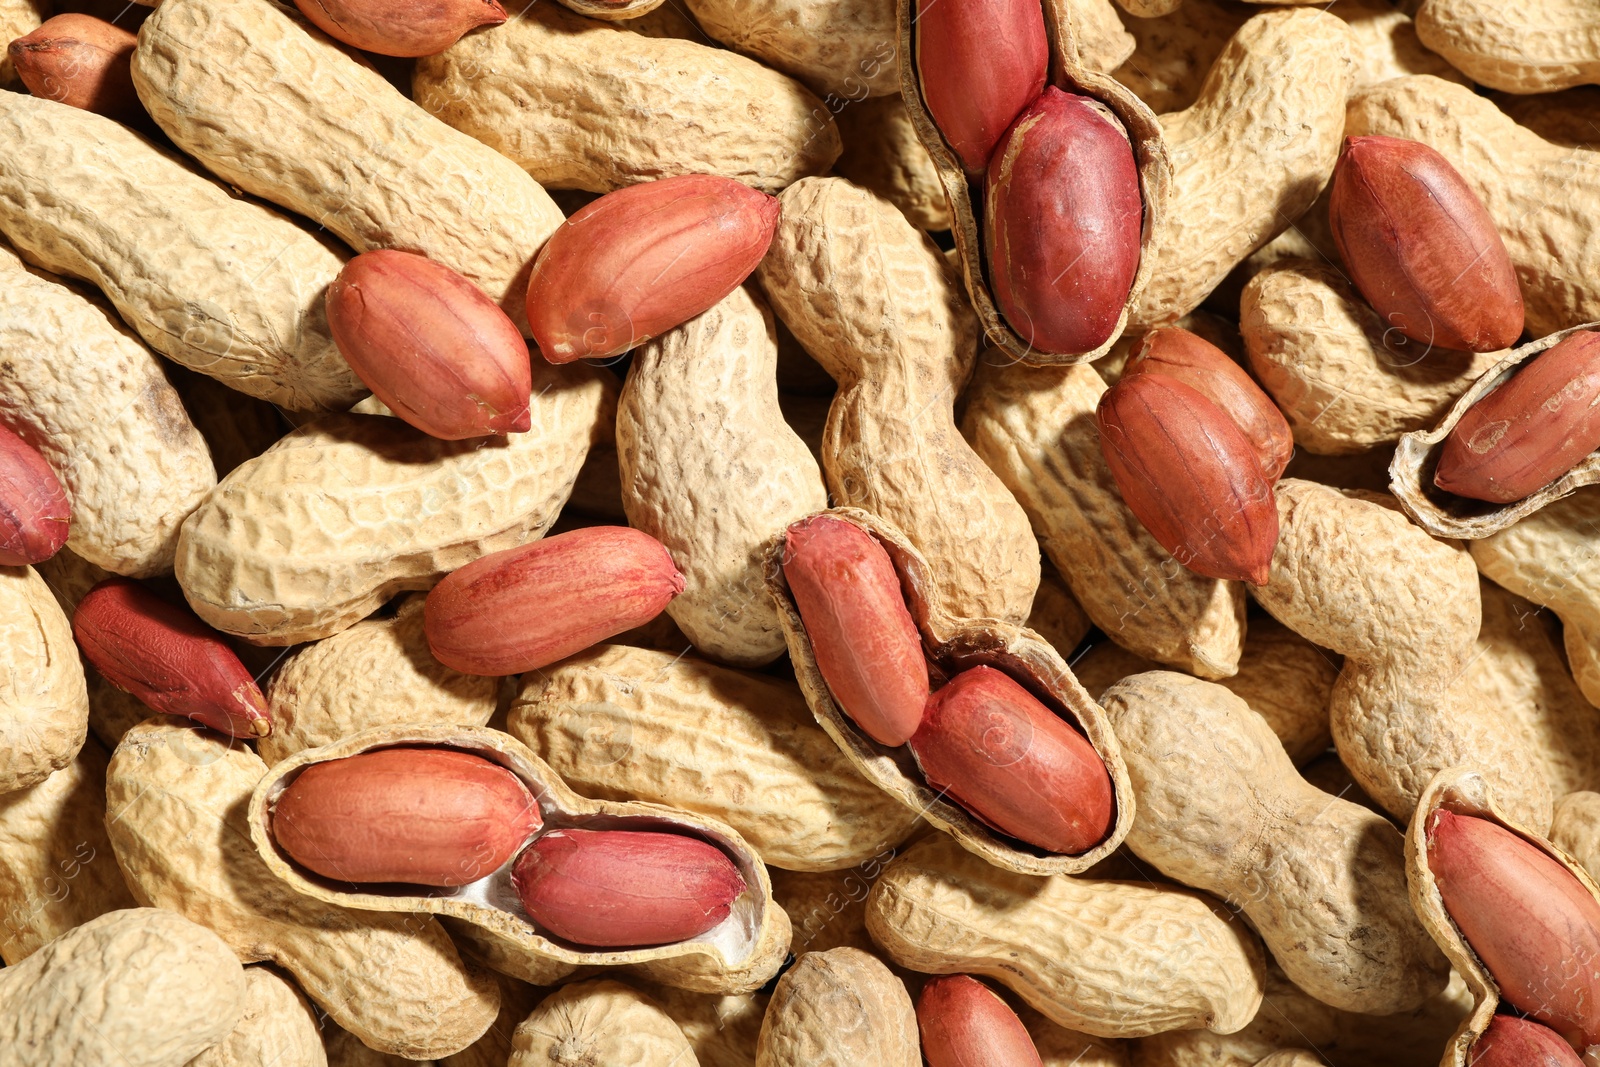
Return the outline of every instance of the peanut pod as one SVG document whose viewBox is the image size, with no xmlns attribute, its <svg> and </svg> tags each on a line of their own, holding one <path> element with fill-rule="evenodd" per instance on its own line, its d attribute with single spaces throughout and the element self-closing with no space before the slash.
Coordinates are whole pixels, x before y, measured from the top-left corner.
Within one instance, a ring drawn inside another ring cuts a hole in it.
<svg viewBox="0 0 1600 1067">
<path fill-rule="evenodd" d="M 653 998 L 625 984 L 606 978 L 568 984 L 543 999 L 515 1030 L 508 1067 L 564 1067 L 569 1064 L 628 1064 L 632 1067 L 686 1067 L 697 1062 L 687 1037 Z"/>
<path fill-rule="evenodd" d="M 795 0 L 691 0 L 685 5 L 706 34 L 735 51 L 746 54 L 799 80 L 831 103 L 847 101 L 845 112 L 862 106 L 864 98 L 898 94 L 900 88 L 893 3 L 886 0 L 832 0 L 821 4 Z"/>
<path fill-rule="evenodd" d="M 83 745 L 87 734 L 88 700 L 83 668 L 74 648 L 71 627 L 43 579 L 30 567 L 0 568 L 0 647 L 7 651 L 0 658 L 0 795 L 36 785 L 68 765 Z"/>
<path fill-rule="evenodd" d="M 1522 94 L 1545 93 L 1600 80 L 1600 28 L 1596 27 L 1595 10 L 1587 0 L 1574 0 L 1529 8 L 1507 6 L 1487 0 L 1426 0 L 1416 12 L 1416 33 L 1423 43 L 1473 80 L 1488 87 Z"/>
<path fill-rule="evenodd" d="M 877 956 L 843 946 L 823 952 L 806 952 L 779 980 L 769 1001 L 756 1050 L 755 1067 L 784 1067 L 801 1062 L 826 1067 L 872 1062 L 888 1067 L 919 1067 L 921 1060 L 914 1007 L 904 985 Z"/>
</svg>

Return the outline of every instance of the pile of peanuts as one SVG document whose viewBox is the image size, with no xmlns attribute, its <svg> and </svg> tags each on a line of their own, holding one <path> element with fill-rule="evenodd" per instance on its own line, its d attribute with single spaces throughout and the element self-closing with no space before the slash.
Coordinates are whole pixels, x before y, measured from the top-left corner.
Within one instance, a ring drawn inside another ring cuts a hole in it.
<svg viewBox="0 0 1600 1067">
<path fill-rule="evenodd" d="M 1600 1064 L 1600 87 L 1600 0 L 1283 0 L 304 0 L 0 1 L 0 543 L 0 1067 L 1070 1067 L 1569 1067 Z"/>
</svg>

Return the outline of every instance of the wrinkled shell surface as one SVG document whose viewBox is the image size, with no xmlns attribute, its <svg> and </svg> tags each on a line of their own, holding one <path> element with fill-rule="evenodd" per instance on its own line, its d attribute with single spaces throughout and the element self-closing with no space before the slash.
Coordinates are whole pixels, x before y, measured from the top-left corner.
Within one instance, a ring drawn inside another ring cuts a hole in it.
<svg viewBox="0 0 1600 1067">
<path fill-rule="evenodd" d="M 835 116 L 844 147 L 833 172 L 893 202 L 914 226 L 931 232 L 951 228 L 950 209 L 931 158 L 917 135 L 898 92 L 893 95 L 852 102 Z"/>
<path fill-rule="evenodd" d="M 189 1063 L 186 1067 L 327 1067 L 328 1061 L 317 1016 L 305 998 L 292 983 L 267 967 L 256 966 L 245 969 L 244 1014 L 232 1031 L 219 1043 Z"/>
<path fill-rule="evenodd" d="M 814 1067 L 849 1067 L 867 1063 L 890 1067 L 920 1067 L 918 1027 L 913 1006 L 903 983 L 877 958 L 857 949 L 842 947 L 823 952 L 808 952 L 780 978 L 769 1003 L 757 1047 L 756 1067 L 788 1067 L 802 1063 Z"/>
<path fill-rule="evenodd" d="M 508 1067 L 623 1067 L 697 1067 L 697 1060 L 687 1038 L 669 1016 L 648 996 L 616 981 L 594 980 L 565 986 L 542 1001 L 516 1029 Z"/>
<path fill-rule="evenodd" d="M 750 55 L 770 67 L 788 73 L 820 95 L 850 101 L 899 93 L 900 83 L 896 41 L 895 0 L 831 0 L 825 4 L 800 0 L 690 0 L 685 4 L 707 34 L 736 51 Z"/>
<path fill-rule="evenodd" d="M 6 650 L 0 657 L 0 794 L 36 785 L 71 762 L 87 736 L 88 701 L 86 685 L 69 622 L 42 578 L 30 567 L 0 568 L 0 649 Z"/>
<path fill-rule="evenodd" d="M 1535 6 L 1509 5 L 1487 0 L 1426 0 L 1416 14 L 1416 31 L 1421 41 L 1479 84 L 1515 93 L 1542 93 L 1600 81 L 1600 5 L 1593 0 L 1543 0 Z"/>
<path fill-rule="evenodd" d="M 717 996 L 703 996 L 668 987 L 651 987 L 649 993 L 656 1002 L 677 1024 L 689 1042 L 701 1067 L 753 1067 L 759 1033 L 768 1001 L 767 995 L 758 993 Z"/>
</svg>

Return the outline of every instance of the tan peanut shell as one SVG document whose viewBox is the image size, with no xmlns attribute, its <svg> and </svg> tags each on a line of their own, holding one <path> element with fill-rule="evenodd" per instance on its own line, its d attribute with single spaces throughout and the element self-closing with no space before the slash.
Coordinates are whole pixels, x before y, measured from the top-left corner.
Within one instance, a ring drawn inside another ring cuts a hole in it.
<svg viewBox="0 0 1600 1067">
<path fill-rule="evenodd" d="M 1289 420 L 1297 445 L 1311 453 L 1341 455 L 1370 450 L 1432 425 L 1466 389 L 1506 353 L 1473 353 L 1434 348 L 1410 340 L 1387 326 L 1335 266 L 1292 258 L 1269 265 L 1245 285 L 1240 302 L 1240 326 L 1252 370 Z"/>
<path fill-rule="evenodd" d="M 1310 206 L 1332 173 L 1343 134 L 1345 102 L 1355 75 L 1354 40 L 1344 22 L 1320 10 L 1268 10 L 1246 21 L 1215 60 L 1195 102 L 1185 110 L 1161 116 L 1162 131 L 1172 163 L 1172 193 L 1145 254 L 1151 279 L 1130 313 L 1130 322 L 1141 326 L 1168 323 L 1195 309 L 1236 265 L 1275 236 Z"/>
<path fill-rule="evenodd" d="M 1447 437 L 1470 408 L 1511 377 L 1519 365 L 1538 356 L 1571 334 L 1600 329 L 1600 322 L 1592 322 L 1555 333 L 1505 353 L 1465 390 L 1432 429 L 1417 429 L 1400 438 L 1390 469 L 1392 491 L 1414 521 L 1436 536 L 1476 540 L 1505 529 L 1585 485 L 1600 481 L 1600 454 L 1590 454 L 1556 480 L 1517 502 L 1498 506 L 1452 494 L 1433 485 L 1434 474 Z"/>
<path fill-rule="evenodd" d="M 439 1067 L 504 1067 L 511 1053 L 514 1032 L 548 990 L 496 973 L 496 978 L 501 991 L 501 1009 L 494 1022 L 479 1040 L 461 1052 L 439 1059 Z M 394 1067 L 412 1067 L 411 1063 L 401 1062 Z M 330 1067 L 338 1066 L 330 1062 Z"/>
<path fill-rule="evenodd" d="M 253 848 L 247 810 L 252 791 L 268 767 L 246 747 L 214 733 L 152 719 L 129 730 L 113 756 L 107 780 L 107 826 L 116 856 L 136 900 L 201 921 L 227 942 L 244 962 L 271 961 L 289 972 L 312 1000 L 338 1024 L 378 1051 L 417 1059 L 449 1054 L 470 1045 L 493 1021 L 498 1007 L 498 989 L 489 974 L 461 957 L 443 929 L 431 917 L 405 913 L 373 914 L 342 908 L 301 895 L 274 877 Z"/>
<path fill-rule="evenodd" d="M 1357 89 L 1406 75 L 1427 74 L 1464 84 L 1470 81 L 1444 57 L 1423 44 L 1419 37 L 1417 25 L 1407 13 L 1413 5 L 1398 9 L 1384 0 L 1337 0 L 1325 10 L 1347 22 L 1356 43 L 1355 55 L 1357 66 L 1355 85 Z"/>
<path fill-rule="evenodd" d="M 792 926 L 791 951 L 796 955 L 842 947 L 850 947 L 869 952 L 877 951 L 865 925 L 866 901 L 873 881 L 898 851 L 891 848 L 849 870 L 802 872 L 771 869 L 774 897 L 789 915 Z"/>
<path fill-rule="evenodd" d="M 634 1067 L 699 1067 L 687 1038 L 668 1015 L 648 996 L 620 982 L 601 979 L 570 984 L 546 997 L 516 1029 L 508 1067 L 569 1067 L 573 1065 L 630 1065 Z"/>
<path fill-rule="evenodd" d="M 390 417 L 332 414 L 302 427 L 229 475 L 184 525 L 179 546 L 177 577 L 191 606 L 209 625 L 260 644 L 285 645 L 325 637 L 351 626 L 401 590 L 428 588 L 446 573 L 482 555 L 533 540 L 547 530 L 568 495 L 607 399 L 603 379 L 585 370 L 570 371 L 536 362 L 532 431 L 491 442 L 436 440 Z"/>
<path fill-rule="evenodd" d="M 549 3 L 514 4 L 509 22 L 466 36 L 445 52 L 418 60 L 412 84 L 414 100 L 430 113 L 507 156 L 545 186 L 605 192 L 642 181 L 689 173 L 717 174 L 774 194 L 800 177 L 825 171 L 839 155 L 840 141 L 828 109 L 802 85 L 745 57 L 688 40 L 650 37 L 584 19 Z"/>
<path fill-rule="evenodd" d="M 1091 620 L 1120 644 L 1139 655 L 1212 679 L 1232 675 L 1237 669 L 1245 632 L 1243 586 L 1239 583 L 1203 577 L 1180 566 L 1124 504 L 1100 448 L 1094 413 L 1107 385 L 1092 367 L 1029 368 L 991 350 L 984 356 L 967 396 L 962 428 L 973 447 L 1025 509 L 1044 549 Z"/>
<path fill-rule="evenodd" d="M 649 995 L 678 1026 L 688 1040 L 700 1067 L 753 1067 L 759 1035 L 768 1001 L 767 994 L 757 993 L 711 996 L 689 992 L 671 987 L 651 985 L 645 988 Z"/>
<path fill-rule="evenodd" d="M 134 906 L 106 836 L 104 782 L 108 756 L 104 748 L 93 738 L 86 740 L 73 761 L 34 786 L 0 795 L 0 959 L 13 966 L 54 938 L 106 912 Z"/>
<path fill-rule="evenodd" d="M 890 1067 L 920 1067 L 918 1026 L 912 1002 L 902 982 L 875 955 L 845 946 L 825 952 L 806 952 L 779 980 L 771 996 L 759 1039 L 754 1067 L 788 1067 L 802 1063 L 815 1067 L 844 1067 L 870 1063 Z"/>
<path fill-rule="evenodd" d="M 974 200 L 962 162 L 937 127 L 924 101 L 915 60 L 917 0 L 897 0 L 901 94 L 915 129 L 932 158 L 949 202 L 957 254 L 964 283 L 988 344 L 999 347 L 1015 359 L 1041 365 L 1085 362 L 1104 355 L 1121 333 L 1155 271 L 1154 245 L 1169 209 L 1174 166 L 1155 116 L 1134 93 L 1096 66 L 1087 65 L 1078 45 L 1084 22 L 1073 0 L 1043 0 L 1050 59 L 1049 84 L 1068 93 L 1086 96 L 1104 105 L 1121 125 L 1132 146 L 1143 206 L 1139 261 L 1123 306 L 1109 338 L 1095 350 L 1080 352 L 1047 352 L 1034 348 L 1011 328 L 999 308 L 990 281 L 994 267 L 985 261 L 985 247 L 979 232 L 984 205 Z"/>
<path fill-rule="evenodd" d="M 232 1031 L 217 1044 L 189 1063 L 186 1067 L 327 1067 L 328 1062 L 317 1017 L 313 1009 L 293 983 L 265 965 L 245 968 L 244 1014 Z"/>
<path fill-rule="evenodd" d="M 897 94 L 900 87 L 894 0 L 830 0 L 826 3 L 809 3 L 804 0 L 687 0 L 686 6 L 707 35 L 731 49 L 747 55 L 802 82 L 823 99 L 838 100 L 848 109 L 864 98 Z"/>
<path fill-rule="evenodd" d="M 38 28 L 51 11 L 47 0 L 0 0 L 0 38 L 7 43 Z M 0 49 L 0 89 L 19 91 L 22 87 L 14 67 L 4 49 Z"/>
<path fill-rule="evenodd" d="M 74 760 L 87 735 L 88 701 L 84 676 L 69 623 L 46 584 L 31 567 L 0 568 L 0 688 L 0 796 L 41 783 Z"/>
<path fill-rule="evenodd" d="M 9 248 L 0 243 L 0 349 L 6 356 L 6 373 L 0 377 L 0 418 L 42 454 L 60 479 L 71 501 L 71 524 L 67 547 L 92 563 L 123 574 L 144 578 L 172 568 L 180 524 L 217 482 L 210 456 L 155 356 L 106 309 L 53 278 L 30 271 Z"/>
<path fill-rule="evenodd" d="M 952 217 L 939 177 L 929 153 L 918 137 L 897 87 L 895 94 L 851 102 L 834 116 L 844 146 L 832 172 L 894 203 L 915 227 L 929 231 L 951 229 Z"/>
<path fill-rule="evenodd" d="M 224 476 L 245 461 L 259 455 L 289 431 L 289 424 L 272 404 L 244 394 L 214 379 L 175 364 L 165 368 L 195 426 L 207 443 L 219 478 Z"/>
<path fill-rule="evenodd" d="M 1556 802 L 1549 837 L 1550 843 L 1563 851 L 1584 868 L 1592 880 L 1600 866 L 1600 793 L 1585 790 L 1572 792 L 1562 797 Z"/>
<path fill-rule="evenodd" d="M 741 834 L 769 865 L 802 870 L 840 870 L 867 860 L 907 837 L 918 817 L 868 782 L 812 718 L 801 693 L 792 683 L 717 666 L 690 656 L 604 643 L 550 667 L 524 675 L 505 727 L 584 796 L 607 800 L 642 800 L 695 812 L 726 822 Z"/>
<path fill-rule="evenodd" d="M 479 939 L 499 948 L 485 961 L 498 968 L 501 956 L 531 958 L 523 969 L 556 963 L 571 966 L 626 966 L 641 976 L 703 992 L 744 992 L 760 987 L 777 971 L 787 950 L 790 932 L 787 916 L 772 901 L 765 868 L 755 851 L 731 828 L 717 820 L 660 805 L 637 802 L 591 801 L 575 793 L 537 756 L 512 736 L 484 727 L 417 724 L 375 727 L 320 748 L 304 750 L 275 765 L 256 787 L 247 817 L 260 859 L 284 886 L 327 905 L 376 912 L 434 913 L 477 928 Z M 651 947 L 613 950 L 585 949 L 548 937 L 529 921 L 516 899 L 510 880 L 512 862 L 449 895 L 430 895 L 422 887 L 362 887 L 321 878 L 297 867 L 272 838 L 270 815 L 273 803 L 303 767 L 394 745 L 439 746 L 480 756 L 509 769 L 536 795 L 547 828 L 671 830 L 708 840 L 731 858 L 748 887 L 726 920 L 691 941 Z"/>
<path fill-rule="evenodd" d="M 563 217 L 544 190 L 498 153 L 435 120 L 291 10 L 269 0 L 174 0 L 162 4 L 143 26 L 132 64 L 134 83 L 150 115 L 182 149 L 237 187 L 297 212 L 335 233 L 358 252 L 397 246 L 440 262 L 473 281 L 525 330 L 525 293 L 533 257 Z M 228 62 L 216 62 L 221 48 Z M 363 162 L 353 167 L 353 151 Z"/>
<path fill-rule="evenodd" d="M 1288 977 L 1319 1000 L 1348 1011 L 1387 1014 L 1413 1009 L 1444 988 L 1449 967 L 1412 914 L 1406 892 L 1403 837 L 1385 817 L 1309 786 L 1298 774 L 1269 727 L 1239 698 L 1217 684 L 1157 670 L 1123 679 L 1101 697 L 1123 749 L 1140 807 L 1127 844 L 1141 858 L 1180 882 L 1215 894 L 1242 910 Z"/>
<path fill-rule="evenodd" d="M 165 909 L 135 908 L 111 912 L 68 931 L 23 962 L 0 971 L 0 1066 L 36 1067 L 40 1064 L 117 1064 L 121 1067 L 182 1067 L 226 1037 L 240 1019 L 247 989 L 243 969 L 223 941 L 204 927 Z"/>
<path fill-rule="evenodd" d="M 1247 18 L 1256 12 L 1239 4 L 1215 0 L 1183 0 L 1175 10 L 1161 18 L 1136 17 L 1123 20 L 1136 45 L 1133 53 L 1111 74 L 1132 91 L 1157 115 L 1179 111 L 1193 104 L 1213 62 Z"/>
<path fill-rule="evenodd" d="M 1127 1042 L 1099 1038 L 1077 1032 L 1058 1025 L 1033 1009 L 1009 999 L 1007 1005 L 1015 1009 L 1033 1041 L 1043 1067 L 1129 1067 L 1130 1054 Z"/>
<path fill-rule="evenodd" d="M 1070 658 L 1094 625 L 1052 564 L 1042 568 L 1041 581 L 1026 625 L 1050 643 L 1065 658 Z"/>
<path fill-rule="evenodd" d="M 1499 805 L 1499 790 L 1477 770 L 1483 762 L 1476 760 L 1467 765 L 1442 769 L 1430 782 L 1419 801 L 1406 833 L 1406 861 L 1413 909 L 1474 995 L 1474 1007 L 1444 1048 L 1439 1067 L 1466 1067 L 1472 1062 L 1471 1047 L 1487 1027 L 1500 1000 L 1499 987 L 1447 913 L 1427 857 L 1427 824 L 1434 811 L 1442 808 L 1452 813 L 1485 819 L 1518 836 L 1564 866 L 1590 894 L 1600 898 L 1600 889 L 1584 868 L 1534 830 L 1517 821 Z"/>
<path fill-rule="evenodd" d="M 1476 82 L 1488 87 L 1516 93 L 1550 92 L 1600 80 L 1600 8 L 1591 0 L 1546 0 L 1536 5 L 1506 5 L 1487 0 L 1425 0 L 1416 14 L 1416 30 L 1422 42 Z"/>
<path fill-rule="evenodd" d="M 1585 206 L 1600 192 L 1600 171 L 1593 152 L 1555 145 L 1516 124 L 1491 103 L 1465 87 L 1420 74 L 1383 83 L 1356 94 L 1348 108 L 1346 135 L 1392 135 L 1419 141 L 1440 152 L 1460 174 L 1492 216 L 1516 270 L 1524 300 L 1527 332 L 1535 338 L 1600 318 L 1600 249 L 1591 239 L 1591 215 Z"/>
<path fill-rule="evenodd" d="M 925 974 L 966 973 L 993 977 L 1060 1026 L 1101 1037 L 1132 1037 L 1197 1026 L 1224 1033 L 1246 1026 L 1261 1003 L 1264 957 L 1257 938 L 1237 920 L 1219 915 L 1220 905 L 1201 895 L 1177 888 L 1064 876 L 1034 877 L 1001 870 L 937 834 L 913 846 L 891 864 L 872 887 L 867 916 L 869 932 L 894 962 Z"/>
<path fill-rule="evenodd" d="M 835 504 L 869 510 L 905 531 L 933 568 L 934 580 L 928 591 L 947 615 L 1024 621 L 1039 580 L 1038 547 L 1023 510 L 956 431 L 952 410 L 969 377 L 976 352 L 976 323 L 943 257 L 925 234 L 918 233 L 889 202 L 840 178 L 805 179 L 784 191 L 779 229 L 757 275 L 776 312 L 805 349 L 839 384 L 822 441 L 824 473 Z"/>
<path fill-rule="evenodd" d="M 635 355 L 618 404 L 616 434 L 624 506 L 631 526 L 661 541 L 683 575 L 687 587 L 667 604 L 666 611 L 700 651 L 714 659 L 739 666 L 760 666 L 778 657 L 785 650 L 777 612 L 765 593 L 763 566 L 788 524 L 827 505 L 827 495 L 817 463 L 780 414 L 776 384 L 777 347 L 770 312 L 741 286 L 708 311 L 644 345 Z"/>
<path fill-rule="evenodd" d="M 9 94 L 0 97 L 0 135 L 13 147 L 0 162 L 0 228 L 31 263 L 96 285 L 150 347 L 184 366 L 216 378 L 245 393 L 296 410 L 345 408 L 369 392 L 334 346 L 323 306 L 324 289 L 337 275 L 346 257 L 287 218 L 260 204 L 232 196 L 225 187 L 111 119 L 53 101 Z"/>
<path fill-rule="evenodd" d="M 1500 713 L 1462 682 L 1482 617 L 1477 578 L 1469 556 L 1456 544 L 1434 540 L 1392 506 L 1392 498 L 1352 494 L 1297 479 L 1283 479 L 1277 486 L 1281 532 L 1269 583 L 1252 594 L 1277 619 L 1312 642 L 1347 657 L 1330 704 L 1332 734 L 1342 760 L 1365 791 L 1397 818 L 1408 819 L 1429 778 L 1445 767 L 1474 760 L 1493 770 L 1495 784 L 1511 809 L 1523 814 L 1530 825 L 1548 826 L 1550 793 L 1543 776 L 1526 774 L 1535 756 L 1500 724 Z"/>
<path fill-rule="evenodd" d="M 423 596 L 408 596 L 393 617 L 367 619 L 339 633 L 293 652 L 275 671 L 266 692 L 273 719 L 272 734 L 258 740 L 258 751 L 269 766 L 303 749 L 330 743 L 373 726 L 433 722 L 483 726 L 494 713 L 499 683 L 497 679 L 460 673 L 438 664 L 429 651 L 423 628 Z"/>
<path fill-rule="evenodd" d="M 1045 853 L 1001 833 L 929 785 L 906 746 L 890 748 L 870 739 L 836 703 L 818 665 L 805 626 L 781 573 L 781 546 L 772 556 L 769 585 L 780 612 L 796 677 L 816 720 L 869 781 L 988 862 L 1026 874 L 1081 873 L 1117 848 L 1134 818 L 1132 795 L 1112 731 L 1102 709 L 1088 696 L 1058 652 L 1032 631 L 996 619 L 949 616 L 929 592 L 936 584 L 931 568 L 902 532 L 876 516 L 856 509 L 836 508 L 824 513 L 847 520 L 873 533 L 893 561 L 929 660 L 948 677 L 980 664 L 1001 670 L 1038 697 L 1050 710 L 1083 733 L 1105 765 L 1116 809 L 1110 833 L 1094 847 L 1075 855 Z"/>
<path fill-rule="evenodd" d="M 1132 55 L 1136 47 L 1136 38 L 1123 24 L 1111 0 L 1065 0 L 1064 8 L 1069 13 L 1080 63 L 1085 69 L 1104 74 L 1111 74 Z"/>
<path fill-rule="evenodd" d="M 1490 98 L 1503 113 L 1548 142 L 1573 148 L 1594 149 L 1600 139 L 1595 128 L 1595 108 L 1600 105 L 1600 86 L 1579 86 L 1559 92 L 1521 95 L 1498 92 L 1490 94 Z"/>
</svg>

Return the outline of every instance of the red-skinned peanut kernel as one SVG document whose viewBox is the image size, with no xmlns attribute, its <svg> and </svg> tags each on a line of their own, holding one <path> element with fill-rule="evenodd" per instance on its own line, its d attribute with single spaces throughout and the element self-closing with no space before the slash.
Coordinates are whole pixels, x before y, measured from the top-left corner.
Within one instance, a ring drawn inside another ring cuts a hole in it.
<svg viewBox="0 0 1600 1067">
<path fill-rule="evenodd" d="M 916 1009 L 923 1054 L 931 1067 L 1042 1067 L 1042 1061 L 1032 1039 L 1016 1014 L 989 987 L 967 975 L 945 975 L 929 979 L 918 999 Z"/>
<path fill-rule="evenodd" d="M 54 472 L 43 457 L 16 433 L 0 425 L 0 566 L 17 567 L 40 562 L 53 556 L 65 543 L 69 535 L 70 507 L 64 490 Z"/>
<path fill-rule="evenodd" d="M 442 53 L 470 29 L 504 23 L 508 13 L 498 0 L 326 0 L 295 0 L 305 17 L 334 39 L 363 50 L 394 57 L 419 57 Z"/>
<path fill-rule="evenodd" d="M 1582 1062 L 1570 1045 L 1551 1029 L 1537 1022 L 1506 1015 L 1496 1015 L 1474 1045 L 1467 1062 L 1472 1067 L 1581 1067 Z"/>
<path fill-rule="evenodd" d="M 87 110 L 124 123 L 148 121 L 132 82 L 130 67 L 137 35 L 96 17 L 84 13 L 70 12 L 54 16 L 30 33 L 9 43 L 8 54 L 18 75 L 32 95 Z"/>
</svg>

